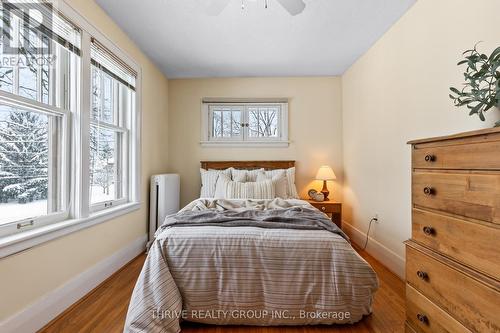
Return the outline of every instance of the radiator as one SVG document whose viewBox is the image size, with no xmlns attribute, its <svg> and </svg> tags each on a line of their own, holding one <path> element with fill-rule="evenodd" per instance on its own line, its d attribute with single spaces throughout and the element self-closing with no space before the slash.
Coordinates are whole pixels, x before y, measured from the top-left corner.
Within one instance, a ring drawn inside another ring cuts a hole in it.
<svg viewBox="0 0 500 333">
<path fill-rule="evenodd" d="M 163 174 L 161 175 L 155 175 L 151 177 L 150 200 L 149 236 L 148 249 L 154 239 L 154 235 L 157 229 L 161 226 L 164 221 L 166 216 L 172 214 L 179 212 L 180 179 L 179 174 Z"/>
</svg>

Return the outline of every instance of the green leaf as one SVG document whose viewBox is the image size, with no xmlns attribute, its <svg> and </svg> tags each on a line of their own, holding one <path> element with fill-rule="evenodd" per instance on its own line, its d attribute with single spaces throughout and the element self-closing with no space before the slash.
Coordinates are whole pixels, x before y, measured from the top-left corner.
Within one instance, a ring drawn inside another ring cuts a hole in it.
<svg viewBox="0 0 500 333">
<path fill-rule="evenodd" d="M 497 102 L 495 99 L 491 99 L 493 100 L 489 101 L 489 103 L 487 103 L 484 109 L 484 111 L 488 111 L 490 109 L 494 106 L 495 106 Z"/>
<path fill-rule="evenodd" d="M 497 47 L 491 54 L 489 58 L 487 59 L 490 61 L 494 59 L 495 57 L 500 56 L 500 47 Z"/>
<path fill-rule="evenodd" d="M 485 121 L 486 120 L 484 114 L 481 112 L 478 113 L 478 114 L 481 121 Z"/>
</svg>

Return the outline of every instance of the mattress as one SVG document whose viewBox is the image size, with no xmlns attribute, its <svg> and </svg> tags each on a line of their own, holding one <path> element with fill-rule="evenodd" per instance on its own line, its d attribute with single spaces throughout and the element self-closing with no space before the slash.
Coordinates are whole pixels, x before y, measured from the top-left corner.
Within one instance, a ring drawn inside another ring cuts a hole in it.
<svg viewBox="0 0 500 333">
<path fill-rule="evenodd" d="M 297 325 L 354 323 L 371 313 L 373 296 L 378 287 L 378 279 L 370 265 L 354 251 L 345 235 L 335 227 L 303 229 L 294 229 L 292 221 L 284 218 L 279 219 L 281 224 L 272 224 L 274 220 L 265 217 L 264 223 L 271 221 L 271 226 L 252 223 L 225 224 L 221 223 L 172 224 L 158 231 L 134 289 L 128 311 L 125 328 L 125 332 L 179 332 L 181 320 L 220 325 Z M 321 212 L 316 216 L 308 202 L 298 200 L 271 200 L 267 201 L 198 199 L 190 204 L 178 213 L 208 210 L 238 212 L 245 214 L 272 211 L 274 216 L 299 216 L 311 215 L 313 219 L 334 225 Z M 300 215 L 289 212 L 300 210 Z"/>
</svg>

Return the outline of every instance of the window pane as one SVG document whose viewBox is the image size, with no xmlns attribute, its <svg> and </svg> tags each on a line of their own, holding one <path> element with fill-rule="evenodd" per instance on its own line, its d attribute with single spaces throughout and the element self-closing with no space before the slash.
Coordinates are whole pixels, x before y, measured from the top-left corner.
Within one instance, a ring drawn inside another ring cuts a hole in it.
<svg viewBox="0 0 500 333">
<path fill-rule="evenodd" d="M 42 103 L 49 104 L 50 104 L 49 96 L 50 92 L 50 86 L 48 85 L 52 84 L 51 80 L 50 79 L 50 68 L 49 63 L 46 61 L 41 64 L 41 83 Z M 45 36 L 43 36 L 42 39 L 43 47 L 48 49 L 48 53 L 46 53 L 46 57 L 49 57 L 51 50 L 51 44 L 49 39 Z"/>
<path fill-rule="evenodd" d="M 19 95 L 25 97 L 35 100 L 37 100 L 37 68 L 29 64 L 30 63 L 24 55 L 20 55 L 21 62 L 28 64 L 26 65 L 21 65 L 19 68 Z"/>
<path fill-rule="evenodd" d="M 280 107 L 248 107 L 249 117 L 249 136 L 257 138 L 258 137 L 265 138 L 280 137 L 279 128 Z"/>
<path fill-rule="evenodd" d="M 241 124 L 242 112 L 241 108 L 237 107 L 221 107 L 217 106 L 212 108 L 212 138 L 223 138 L 227 139 L 236 138 L 241 136 Z"/>
<path fill-rule="evenodd" d="M 102 88 L 103 96 L 103 105 L 101 117 L 102 121 L 110 123 L 114 123 L 113 104 L 113 82 L 111 78 L 107 75 L 103 75 L 103 90 Z"/>
<path fill-rule="evenodd" d="M 0 90 L 2 90 L 8 92 L 13 92 L 13 68 L 11 67 L 0 67 Z"/>
<path fill-rule="evenodd" d="M 39 46 L 39 39 L 36 33 L 31 30 L 20 29 L 20 40 L 26 47 L 21 49 L 25 52 L 19 54 L 19 95 L 25 97 L 36 100 L 38 100 L 37 96 L 38 88 L 38 70 L 39 66 L 35 58 L 37 54 L 34 52 L 35 48 Z"/>
<path fill-rule="evenodd" d="M 240 136 L 241 126 L 241 112 L 232 112 L 232 132 L 233 136 Z"/>
<path fill-rule="evenodd" d="M 217 138 L 218 137 L 222 137 L 222 112 L 220 111 L 214 111 L 213 114 L 213 131 L 212 136 Z"/>
<path fill-rule="evenodd" d="M 115 104 L 114 97 L 114 88 L 117 83 L 115 80 L 101 70 L 93 66 L 92 71 L 92 119 L 112 124 L 117 124 L 117 120 L 115 116 L 114 108 Z"/>
<path fill-rule="evenodd" d="M 223 112 L 222 113 L 222 119 L 223 133 L 223 137 L 231 137 L 232 123 L 231 111 L 225 111 Z"/>
<path fill-rule="evenodd" d="M 91 126 L 90 141 L 90 202 L 91 204 L 118 199 L 122 197 L 121 166 L 121 153 L 120 148 L 121 134 L 111 130 L 101 128 L 97 126 Z"/>
<path fill-rule="evenodd" d="M 99 116 L 101 112 L 101 103 L 102 99 L 101 88 L 101 76 L 102 72 L 96 68 L 92 67 L 92 103 L 92 108 L 91 113 L 92 119 L 97 120 L 99 119 Z"/>
<path fill-rule="evenodd" d="M 36 217 L 61 210 L 59 202 L 60 194 L 52 190 L 50 186 L 55 186 L 58 182 L 58 163 L 50 163 L 51 156 L 57 153 L 57 143 L 50 139 L 48 134 L 56 130 L 56 123 L 61 120 L 56 117 L 22 110 L 0 105 L 0 224 L 18 221 L 23 219 Z M 57 135 L 51 135 L 50 137 L 57 137 Z"/>
<path fill-rule="evenodd" d="M 3 30 L 1 29 L 5 29 L 8 33 L 10 30 L 8 25 L 4 24 L 3 16 L 0 22 L 0 32 L 3 32 L 0 36 L 0 59 L 1 63 L 0 68 L 0 90 L 13 93 L 13 88 L 14 68 L 9 60 L 7 55 L 4 54 L 3 50 L 4 46 L 4 42 L 8 42 L 8 40 L 4 41 Z"/>
</svg>

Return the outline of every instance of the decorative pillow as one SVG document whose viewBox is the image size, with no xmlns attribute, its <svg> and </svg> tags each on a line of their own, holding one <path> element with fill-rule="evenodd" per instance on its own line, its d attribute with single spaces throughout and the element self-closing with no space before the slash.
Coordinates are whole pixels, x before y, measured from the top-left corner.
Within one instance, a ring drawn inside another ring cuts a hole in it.
<svg viewBox="0 0 500 333">
<path fill-rule="evenodd" d="M 218 199 L 222 199 L 226 198 L 226 189 L 228 185 L 228 183 L 232 181 L 231 180 L 230 176 L 226 174 L 221 174 L 218 178 L 215 187 L 214 195 L 213 197 Z"/>
<path fill-rule="evenodd" d="M 232 180 L 238 182 L 255 182 L 257 177 L 258 172 L 263 172 L 264 170 L 263 168 L 259 169 L 249 169 L 251 170 L 243 169 L 239 169 L 231 168 L 231 172 Z"/>
<path fill-rule="evenodd" d="M 275 188 L 272 180 L 268 179 L 261 182 L 239 182 L 231 181 L 227 175 L 220 175 L 217 181 L 215 193 L 215 198 L 238 199 L 275 199 Z"/>
<path fill-rule="evenodd" d="M 296 189 L 295 180 L 295 167 L 291 167 L 293 168 L 283 169 L 278 169 L 265 171 L 267 177 L 273 178 L 276 174 L 280 174 L 279 173 L 284 171 L 286 173 L 287 183 L 287 194 L 286 198 L 293 198 L 298 199 L 299 197 Z"/>
<path fill-rule="evenodd" d="M 211 169 L 207 170 L 200 168 L 201 182 L 202 183 L 200 197 L 203 198 L 213 198 L 215 194 L 215 189 L 216 185 L 219 175 L 223 174 L 230 177 L 231 173 L 231 168 L 223 170 L 217 170 Z"/>
<path fill-rule="evenodd" d="M 256 180 L 257 182 L 261 182 L 266 180 L 271 179 L 275 188 L 275 193 L 276 197 L 282 198 L 284 199 L 288 198 L 288 195 L 287 190 L 288 184 L 286 175 L 286 171 L 282 169 L 283 170 L 278 170 L 281 172 L 275 172 L 273 176 L 271 177 L 267 175 L 263 171 L 258 173 L 257 176 Z"/>
</svg>

